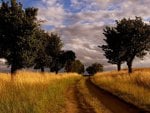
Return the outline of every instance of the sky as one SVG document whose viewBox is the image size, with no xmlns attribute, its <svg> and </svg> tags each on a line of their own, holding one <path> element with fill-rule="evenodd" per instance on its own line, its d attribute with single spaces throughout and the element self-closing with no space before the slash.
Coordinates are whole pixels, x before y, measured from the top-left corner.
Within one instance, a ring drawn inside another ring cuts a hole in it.
<svg viewBox="0 0 150 113">
<path fill-rule="evenodd" d="M 53 31 L 58 33 L 61 37 L 61 38 L 64 43 L 64 49 L 68 50 L 72 50 L 76 53 L 77 59 L 79 59 L 87 66 L 95 62 L 97 62 L 103 64 L 106 70 L 113 69 L 117 67 L 115 66 L 107 63 L 107 59 L 104 57 L 103 52 L 99 47 L 98 49 L 98 45 L 103 45 L 104 43 L 103 39 L 105 38 L 103 34 L 103 29 L 107 26 L 112 26 L 115 24 L 115 20 L 121 19 L 125 17 L 128 18 L 135 18 L 135 16 L 139 16 L 143 18 L 143 19 L 147 24 L 150 20 L 150 13 L 149 8 L 150 4 L 150 0 L 17 0 L 22 3 L 24 7 L 36 7 L 39 9 L 38 12 L 38 19 L 40 20 L 44 20 L 44 22 L 41 27 L 47 31 L 51 32 Z M 148 55 L 144 57 L 144 61 L 137 58 L 134 61 L 134 67 L 150 67 L 150 55 Z"/>
</svg>

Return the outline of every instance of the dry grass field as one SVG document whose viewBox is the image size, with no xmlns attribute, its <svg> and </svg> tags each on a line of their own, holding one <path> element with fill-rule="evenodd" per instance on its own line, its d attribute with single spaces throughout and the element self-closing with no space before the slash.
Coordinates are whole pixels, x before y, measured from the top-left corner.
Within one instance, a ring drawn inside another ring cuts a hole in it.
<svg viewBox="0 0 150 113">
<path fill-rule="evenodd" d="M 92 77 L 82 77 L 75 73 L 61 73 L 57 75 L 53 73 L 42 73 L 36 72 L 18 71 L 13 81 L 11 79 L 10 74 L 0 73 L 0 113 L 121 113 L 137 113 L 142 110 L 150 112 L 150 69 L 134 69 L 133 74 L 128 75 L 127 70 L 123 70 L 119 72 L 115 71 L 98 73 Z M 130 103 L 136 106 L 130 106 L 129 102 Z"/>
<path fill-rule="evenodd" d="M 10 79 L 10 75 L 8 74 L 0 74 L 0 113 L 59 113 L 65 106 L 65 92 L 69 86 L 79 79 L 81 77 L 77 74 L 73 74 L 75 73 L 69 74 L 60 74 L 56 76 L 55 74 L 51 73 L 44 73 L 44 74 L 32 72 L 27 72 L 23 71 L 25 72 L 18 72 L 13 82 Z"/>
<path fill-rule="evenodd" d="M 148 68 L 144 68 L 146 69 L 134 69 L 134 71 L 133 73 L 129 75 L 127 72 L 127 70 L 124 70 L 119 72 L 115 71 L 109 72 L 98 73 L 92 78 L 92 82 L 101 88 L 102 88 L 108 91 L 122 99 L 126 101 L 127 102 L 131 103 L 145 110 L 150 111 L 150 69 Z"/>
</svg>

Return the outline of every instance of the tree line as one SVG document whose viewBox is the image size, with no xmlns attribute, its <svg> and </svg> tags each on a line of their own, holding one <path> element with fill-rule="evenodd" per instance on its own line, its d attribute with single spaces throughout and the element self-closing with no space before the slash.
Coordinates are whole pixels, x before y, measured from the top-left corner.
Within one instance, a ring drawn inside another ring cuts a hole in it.
<svg viewBox="0 0 150 113">
<path fill-rule="evenodd" d="M 11 66 L 11 72 L 13 76 L 17 70 L 24 68 L 34 67 L 34 69 L 40 69 L 43 73 L 45 67 L 50 69 L 50 71 L 58 73 L 59 70 L 63 68 L 68 72 L 73 72 L 84 73 L 85 68 L 81 61 L 76 59 L 75 53 L 71 50 L 63 50 L 63 43 L 60 37 L 57 33 L 49 33 L 41 29 L 41 21 L 37 20 L 37 16 L 38 8 L 23 8 L 22 4 L 17 2 L 16 0 L 11 0 L 8 2 L 2 1 L 0 8 L 0 57 L 6 59 L 9 66 Z M 104 40 L 106 44 L 99 46 L 104 52 L 105 57 L 107 58 L 109 63 L 117 65 L 118 71 L 121 70 L 121 65 L 126 62 L 128 67 L 128 72 L 131 73 L 132 69 L 133 60 L 137 57 L 142 59 L 150 50 L 150 25 L 144 22 L 141 17 L 136 17 L 135 19 L 125 18 L 116 21 L 116 26 L 108 26 L 104 28 L 104 34 L 106 38 Z M 94 74 L 98 71 L 103 71 L 103 65 L 96 63 L 88 67 L 87 67 L 86 71 L 90 74 Z"/>
<path fill-rule="evenodd" d="M 51 34 L 41 29 L 41 22 L 37 20 L 37 15 L 38 9 L 36 8 L 26 8 L 24 9 L 21 3 L 17 3 L 17 1 L 15 0 L 10 0 L 10 2 L 8 2 L 2 1 L 2 3 L 0 7 L 0 58 L 4 58 L 7 60 L 7 64 L 11 67 L 11 72 L 12 78 L 14 74 L 15 75 L 16 71 L 23 68 L 27 68 L 34 67 L 34 69 L 41 69 L 41 73 L 42 71 L 43 73 L 45 68 L 49 68 L 51 72 L 56 72 L 57 74 L 59 70 L 63 68 L 67 71 L 65 72 L 71 72 L 84 73 L 85 69 L 85 68 L 81 61 L 80 60 L 76 60 L 76 56 L 74 52 L 71 50 L 64 50 L 62 49 L 63 45 L 63 43 L 60 37 L 57 33 L 51 33 Z M 90 73 L 91 75 L 91 71 L 87 71 Z"/>
<path fill-rule="evenodd" d="M 119 72 L 121 69 L 121 65 L 126 62 L 126 63 L 128 67 L 128 72 L 131 73 L 132 73 L 132 67 L 133 61 L 135 58 L 136 57 L 143 59 L 144 56 L 149 53 L 150 49 L 150 26 L 149 24 L 144 22 L 141 17 L 135 17 L 135 19 L 125 18 L 116 21 L 116 26 L 109 26 L 105 27 L 103 35 L 104 34 L 106 38 L 106 39 L 103 40 L 107 43 L 99 47 L 103 49 L 105 57 L 107 58 L 109 63 L 114 64 L 116 64 Z"/>
<path fill-rule="evenodd" d="M 46 67 L 50 68 L 51 71 L 57 73 L 66 63 L 67 62 L 75 61 L 76 56 L 74 52 L 72 51 L 64 51 L 62 50 L 63 44 L 61 40 L 59 35 L 55 33 L 50 34 L 41 29 L 40 24 L 40 23 L 37 19 L 37 13 L 38 9 L 34 8 L 29 8 L 23 9 L 22 4 L 17 2 L 16 0 L 12 0 L 9 2 L 4 2 L 3 0 L 0 9 L 0 57 L 6 59 L 9 66 L 11 66 L 11 71 L 12 75 L 16 73 L 17 70 L 24 68 L 33 67 L 36 69 L 41 69 L 42 72 L 44 72 L 44 68 Z"/>
</svg>

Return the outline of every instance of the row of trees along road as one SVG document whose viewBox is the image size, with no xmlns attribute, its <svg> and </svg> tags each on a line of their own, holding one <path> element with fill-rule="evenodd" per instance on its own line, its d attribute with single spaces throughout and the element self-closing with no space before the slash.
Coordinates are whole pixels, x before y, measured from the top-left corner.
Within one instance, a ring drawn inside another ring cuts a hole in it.
<svg viewBox="0 0 150 113">
<path fill-rule="evenodd" d="M 11 71 L 12 79 L 18 69 L 33 67 L 36 69 L 41 69 L 42 72 L 44 72 L 44 68 L 46 67 L 50 68 L 50 71 L 58 73 L 59 70 L 64 67 L 67 69 L 67 64 L 74 62 L 76 57 L 74 52 L 72 51 L 66 51 L 62 50 L 63 44 L 60 38 L 60 36 L 54 33 L 51 33 L 51 35 L 40 28 L 40 23 L 37 19 L 37 13 L 38 9 L 34 8 L 29 8 L 23 9 L 22 5 L 21 3 L 17 3 L 16 0 L 11 0 L 10 2 L 6 2 L 2 1 L 2 3 L 0 7 L 0 57 L 6 59 L 9 66 L 11 66 Z"/>
<path fill-rule="evenodd" d="M 125 18 L 116 22 L 116 26 L 112 27 L 108 27 L 108 26 L 104 29 L 104 33 L 103 34 L 105 35 L 106 39 L 103 40 L 107 43 L 104 45 L 98 47 L 102 48 L 105 53 L 104 55 L 105 55 L 108 60 L 108 62 L 113 64 L 117 64 L 118 70 L 118 72 L 121 68 L 121 64 L 125 62 L 127 63 L 129 73 L 132 73 L 132 64 L 135 57 L 143 58 L 150 50 L 150 25 L 143 22 L 142 18 L 141 17 L 137 17 L 134 19 L 127 19 Z"/>
</svg>

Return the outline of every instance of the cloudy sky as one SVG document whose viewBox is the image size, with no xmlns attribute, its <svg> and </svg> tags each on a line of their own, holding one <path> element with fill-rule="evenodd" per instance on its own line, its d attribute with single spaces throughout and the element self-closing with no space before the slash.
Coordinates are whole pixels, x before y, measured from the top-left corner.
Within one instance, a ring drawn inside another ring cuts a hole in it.
<svg viewBox="0 0 150 113">
<path fill-rule="evenodd" d="M 73 50 L 76 54 L 78 59 L 80 59 L 84 64 L 88 65 L 92 63 L 97 62 L 101 63 L 105 65 L 105 69 L 111 69 L 115 67 L 107 63 L 107 59 L 103 56 L 103 53 L 101 49 L 96 46 L 104 44 L 103 39 L 105 38 L 102 33 L 103 33 L 103 28 L 108 25 L 113 25 L 115 24 L 115 20 L 121 19 L 124 17 L 128 17 L 133 18 L 136 16 L 141 16 L 145 22 L 149 22 L 150 20 L 150 13 L 149 9 L 150 5 L 150 0 L 19 0 L 23 3 L 24 7 L 35 7 L 39 8 L 38 15 L 38 19 L 44 20 L 45 22 L 43 23 L 42 28 L 48 31 L 54 31 L 58 32 L 61 36 L 64 43 L 64 49 L 71 50 Z M 136 59 L 134 62 L 134 66 L 150 66 L 150 57 L 148 54 L 144 59 L 143 61 Z"/>
</svg>

